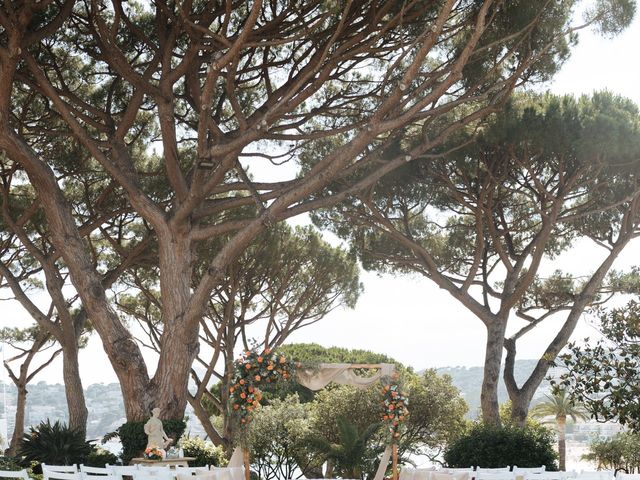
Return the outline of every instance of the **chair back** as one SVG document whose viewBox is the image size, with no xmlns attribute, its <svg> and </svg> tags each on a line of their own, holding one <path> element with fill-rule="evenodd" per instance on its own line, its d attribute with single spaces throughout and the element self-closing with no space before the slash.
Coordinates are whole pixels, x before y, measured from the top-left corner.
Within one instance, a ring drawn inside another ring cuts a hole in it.
<svg viewBox="0 0 640 480">
<path fill-rule="evenodd" d="M 586 471 L 583 470 L 577 474 L 574 478 L 581 480 L 613 480 L 615 476 L 615 472 L 612 470 L 587 471 Z"/>
<path fill-rule="evenodd" d="M 105 468 L 110 471 L 112 475 L 116 477 L 117 480 L 123 480 L 123 476 L 133 476 L 133 473 L 138 471 L 139 469 L 137 464 L 128 466 L 114 465 L 106 464 Z"/>
<path fill-rule="evenodd" d="M 511 470 L 509 466 L 504 466 L 506 467 L 492 468 L 476 467 L 475 471 L 479 473 L 494 474 L 509 472 Z"/>
<path fill-rule="evenodd" d="M 82 480 L 82 476 L 80 472 L 71 473 L 56 471 L 50 471 L 46 473 L 43 472 L 43 476 L 44 480 Z"/>
<path fill-rule="evenodd" d="M 616 474 L 616 480 L 640 480 L 640 473 L 632 474 L 626 473 L 621 471 Z"/>
<path fill-rule="evenodd" d="M 176 476 L 171 471 L 167 471 L 155 470 L 150 469 L 147 471 L 140 469 L 132 475 L 133 480 L 175 480 Z"/>
<path fill-rule="evenodd" d="M 546 466 L 543 465 L 539 467 L 519 467 L 515 465 L 514 465 L 512 469 L 513 473 L 524 474 L 537 474 L 542 473 L 546 471 Z"/>
<path fill-rule="evenodd" d="M 516 475 L 514 472 L 506 471 L 494 473 L 490 473 L 479 471 L 475 471 L 475 480 L 516 480 Z"/>
<path fill-rule="evenodd" d="M 243 480 L 245 479 L 243 466 L 237 467 L 214 467 L 210 467 L 212 472 L 215 472 L 217 480 Z"/>
<path fill-rule="evenodd" d="M 0 478 L 14 478 L 26 480 L 29 480 L 29 476 L 25 468 L 21 470 L 17 471 L 0 471 Z"/>
<path fill-rule="evenodd" d="M 43 475 L 47 472 L 73 473 L 78 473 L 78 469 L 77 464 L 69 465 L 51 465 L 44 463 L 41 464 Z"/>
</svg>

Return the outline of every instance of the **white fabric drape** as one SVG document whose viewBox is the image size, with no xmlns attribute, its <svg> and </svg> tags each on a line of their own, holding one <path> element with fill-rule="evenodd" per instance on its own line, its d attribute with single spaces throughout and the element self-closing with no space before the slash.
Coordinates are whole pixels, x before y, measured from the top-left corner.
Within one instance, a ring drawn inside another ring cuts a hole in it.
<svg viewBox="0 0 640 480">
<path fill-rule="evenodd" d="M 296 372 L 296 379 L 298 383 L 314 391 L 320 390 L 331 382 L 343 385 L 350 385 L 359 388 L 366 388 L 372 385 L 385 376 L 391 376 L 394 372 L 394 364 L 380 364 L 377 371 L 374 375 L 365 377 L 358 376 L 355 372 L 352 364 L 320 364 L 317 368 L 304 370 L 299 368 Z"/>
<path fill-rule="evenodd" d="M 234 450 L 228 464 L 228 467 L 239 467 L 244 466 L 243 450 L 240 446 L 236 446 Z"/>
</svg>

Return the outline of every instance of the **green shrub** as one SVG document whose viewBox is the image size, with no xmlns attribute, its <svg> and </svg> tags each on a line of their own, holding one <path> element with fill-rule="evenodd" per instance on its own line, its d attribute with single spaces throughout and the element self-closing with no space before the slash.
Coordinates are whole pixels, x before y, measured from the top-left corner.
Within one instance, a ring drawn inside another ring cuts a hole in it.
<svg viewBox="0 0 640 480">
<path fill-rule="evenodd" d="M 146 447 L 148 439 L 144 431 L 146 420 L 139 422 L 127 422 L 120 426 L 116 431 L 121 441 L 123 447 L 122 460 L 125 465 L 129 464 L 130 460 L 136 457 L 140 457 Z M 171 445 L 175 445 L 180 439 L 186 428 L 186 422 L 183 420 L 162 420 L 163 428 L 166 434 L 175 441 Z"/>
<path fill-rule="evenodd" d="M 214 446 L 211 442 L 207 442 L 197 437 L 191 438 L 187 437 L 180 440 L 180 445 L 183 450 L 185 457 L 195 457 L 195 460 L 190 462 L 190 466 L 199 467 L 208 465 L 219 466 L 224 466 L 227 462 L 224 452 L 221 446 Z"/>
<path fill-rule="evenodd" d="M 31 427 L 28 433 L 24 436 L 19 453 L 24 458 L 24 462 L 36 461 L 42 463 L 61 465 L 70 465 L 76 463 L 83 463 L 91 451 L 92 447 L 86 440 L 82 431 L 71 428 L 64 424 L 57 421 L 53 424 L 48 420 L 35 427 Z"/>
<path fill-rule="evenodd" d="M 10 470 L 17 471 L 15 470 L 20 470 L 25 467 L 22 467 L 21 464 L 20 459 L 15 458 L 11 457 L 0 456 L 0 471 L 3 470 L 5 471 Z"/>
<path fill-rule="evenodd" d="M 112 453 L 105 449 L 97 446 L 94 447 L 85 460 L 84 464 L 87 466 L 96 467 L 103 467 L 107 464 L 113 465 L 117 463 L 118 457 Z"/>
<path fill-rule="evenodd" d="M 556 463 L 557 455 L 553 448 L 554 438 L 552 431 L 540 425 L 528 424 L 524 427 L 514 425 L 498 426 L 483 424 L 475 424 L 470 431 L 453 442 L 444 454 L 444 460 L 449 467 L 462 467 L 477 466 L 489 468 L 503 467 L 509 465 L 516 465 L 520 467 L 534 467 L 545 465 L 547 471 L 554 471 L 558 468 Z"/>
</svg>

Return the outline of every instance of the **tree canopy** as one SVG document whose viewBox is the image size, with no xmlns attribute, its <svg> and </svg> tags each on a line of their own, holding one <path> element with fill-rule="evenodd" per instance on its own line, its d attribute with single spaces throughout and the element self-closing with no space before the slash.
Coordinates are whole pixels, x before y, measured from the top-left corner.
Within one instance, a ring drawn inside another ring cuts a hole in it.
<svg viewBox="0 0 640 480">
<path fill-rule="evenodd" d="M 599 421 L 617 421 L 636 432 L 640 431 L 640 409 L 637 398 L 640 394 L 640 304 L 633 299 L 624 306 L 607 310 L 599 308 L 598 325 L 603 337 L 591 343 L 588 338 L 581 342 L 572 342 L 568 347 L 568 351 L 560 357 L 560 365 L 567 368 L 556 382 L 556 388 L 565 389 L 574 401 L 583 403 L 593 418 Z"/>
<path fill-rule="evenodd" d="M 12 199 L 26 189 L 33 200 L 10 212 L 12 220 L 21 224 L 43 222 L 35 237 L 55 249 L 48 263 L 66 272 L 103 344 L 122 387 L 128 419 L 141 420 L 153 406 L 160 406 L 166 418 L 183 416 L 189 371 L 199 349 L 199 323 L 215 288 L 220 286 L 234 260 L 263 232 L 282 219 L 338 203 L 372 186 L 387 173 L 422 155 L 438 155 L 446 139 L 497 110 L 517 85 L 549 78 L 568 55 L 578 26 L 569 23 L 576 2 L 531 2 L 390 0 L 304 1 L 259 0 L 252 2 L 215 1 L 138 3 L 125 1 L 3 1 L 0 8 L 0 135 L 2 183 Z M 118 274 L 143 258 L 150 243 L 158 268 L 163 328 L 158 366 L 152 375 L 136 342 L 112 303 L 106 273 Z M 621 30 L 632 18 L 635 4 L 630 0 L 599 0 L 584 21 L 610 33 Z M 294 164 L 311 147 L 319 154 L 296 176 L 273 175 L 259 180 L 251 174 L 262 168 L 272 174 L 279 163 Z M 221 239 L 205 268 L 197 269 L 201 243 Z M 390 153 L 398 134 L 405 131 L 420 139 Z"/>
<path fill-rule="evenodd" d="M 628 293 L 637 290 L 637 274 L 610 270 L 621 251 L 640 233 L 640 162 L 636 153 L 640 150 L 640 114 L 632 101 L 605 92 L 579 98 L 532 95 L 515 96 L 503 111 L 496 113 L 479 128 L 460 130 L 441 147 L 442 158 L 421 157 L 386 177 L 378 185 L 336 208 L 315 213 L 316 221 L 348 240 L 366 268 L 398 272 L 418 272 L 438 284 L 484 323 L 487 330 L 482 405 L 484 420 L 498 422 L 497 382 L 505 348 L 506 355 L 504 379 L 513 405 L 513 416 L 523 422 L 532 397 L 554 359 L 567 342 L 585 308 L 604 303 L 617 293 Z M 518 341 L 543 322 L 557 322 L 557 335 L 549 342 L 533 372 L 521 386 L 515 382 L 514 369 Z M 591 274 L 548 270 L 558 256 L 577 243 L 582 238 L 604 253 L 601 261 L 595 262 Z M 388 149 L 388 156 L 412 143 L 414 138 L 399 136 Z M 513 325 L 513 333 L 507 334 L 507 325 Z"/>
</svg>

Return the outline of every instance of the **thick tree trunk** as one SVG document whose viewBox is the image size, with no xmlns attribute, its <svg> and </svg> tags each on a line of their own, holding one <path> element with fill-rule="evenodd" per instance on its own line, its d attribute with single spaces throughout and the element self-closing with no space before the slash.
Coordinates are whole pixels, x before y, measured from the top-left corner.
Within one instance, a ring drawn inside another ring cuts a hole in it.
<svg viewBox="0 0 640 480">
<path fill-rule="evenodd" d="M 555 419 L 557 420 L 558 438 L 559 467 L 560 471 L 566 471 L 566 417 L 559 416 Z"/>
<path fill-rule="evenodd" d="M 187 402 L 188 381 L 192 364 L 199 350 L 199 339 L 198 335 L 200 318 L 189 318 L 188 313 L 191 296 L 193 265 L 188 225 L 183 225 L 166 238 L 159 237 L 159 259 L 163 317 L 165 328 L 161 340 L 161 348 L 158 366 L 152 382 L 156 395 L 154 406 L 160 408 L 163 419 L 182 419 Z"/>
<path fill-rule="evenodd" d="M 21 385 L 16 385 L 17 389 L 17 396 L 14 431 L 13 432 L 12 437 L 8 451 L 8 456 L 16 457 L 24 434 L 24 425 L 26 401 L 28 392 L 26 388 L 26 384 Z"/>
<path fill-rule="evenodd" d="M 502 362 L 503 346 L 506 323 L 496 318 L 487 324 L 487 337 L 485 353 L 483 380 L 481 394 L 481 407 L 483 422 L 491 424 L 500 424 L 498 393 L 498 383 L 500 376 L 500 369 Z"/>
<path fill-rule="evenodd" d="M 63 345 L 63 375 L 69 418 L 69 426 L 86 434 L 86 428 L 88 413 L 85 401 L 84 392 L 79 370 L 78 349 L 74 338 L 70 345 Z"/>
</svg>

